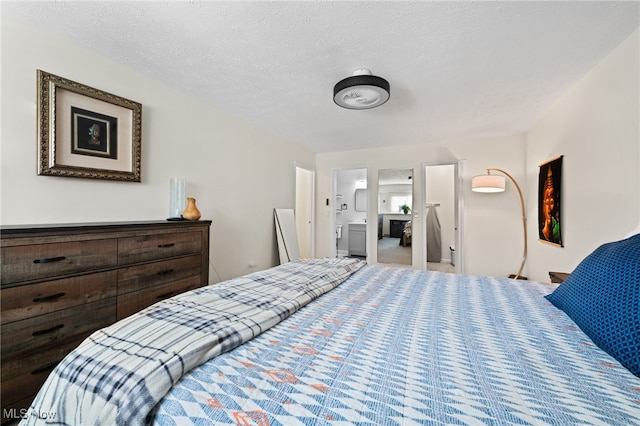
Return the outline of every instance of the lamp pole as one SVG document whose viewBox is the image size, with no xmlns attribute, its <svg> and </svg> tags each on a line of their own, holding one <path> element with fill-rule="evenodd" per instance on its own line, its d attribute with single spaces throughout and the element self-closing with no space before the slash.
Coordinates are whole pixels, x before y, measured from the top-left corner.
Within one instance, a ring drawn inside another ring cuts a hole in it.
<svg viewBox="0 0 640 426">
<path fill-rule="evenodd" d="M 526 226 L 526 221 L 525 208 L 522 194 L 521 190 L 519 186 L 513 177 L 507 172 L 501 169 L 497 168 L 487 168 L 487 174 L 490 174 L 490 171 L 496 171 L 503 174 L 509 178 L 514 185 L 518 193 L 521 209 L 523 228 L 523 236 L 524 246 L 522 262 L 518 271 L 514 277 L 514 279 L 518 279 L 521 276 L 527 256 L 527 249 Z"/>
</svg>

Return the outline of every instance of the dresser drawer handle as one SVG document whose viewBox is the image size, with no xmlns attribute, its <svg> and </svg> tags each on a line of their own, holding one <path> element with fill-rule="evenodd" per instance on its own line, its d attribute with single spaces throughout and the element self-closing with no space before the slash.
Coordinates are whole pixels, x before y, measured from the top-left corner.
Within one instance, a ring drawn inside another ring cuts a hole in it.
<svg viewBox="0 0 640 426">
<path fill-rule="evenodd" d="M 32 333 L 32 336 L 38 336 L 51 333 L 64 327 L 64 324 L 61 324 L 57 325 L 48 329 L 36 331 Z"/>
<path fill-rule="evenodd" d="M 170 297 L 174 295 L 176 293 L 174 292 L 169 292 L 157 296 L 156 298 L 159 299 L 165 299 Z"/>
<path fill-rule="evenodd" d="M 37 303 L 42 302 L 52 301 L 57 299 L 65 295 L 64 291 L 59 293 L 47 296 L 43 296 L 34 298 L 33 301 Z"/>
<path fill-rule="evenodd" d="M 157 272 L 157 275 L 168 275 L 174 272 L 176 270 L 172 269 L 166 269 L 168 270 L 164 270 Z"/>
<path fill-rule="evenodd" d="M 66 257 L 64 256 L 59 256 L 57 257 L 46 258 L 36 259 L 32 262 L 38 264 L 47 263 L 58 262 L 66 259 Z"/>
<path fill-rule="evenodd" d="M 61 360 L 61 359 L 48 364 L 47 364 L 32 371 L 31 372 L 32 375 L 35 375 L 43 373 L 52 370 Z"/>
<path fill-rule="evenodd" d="M 174 246 L 176 244 L 172 243 L 167 243 L 169 244 L 160 244 L 159 243 L 158 248 L 169 248 Z"/>
</svg>

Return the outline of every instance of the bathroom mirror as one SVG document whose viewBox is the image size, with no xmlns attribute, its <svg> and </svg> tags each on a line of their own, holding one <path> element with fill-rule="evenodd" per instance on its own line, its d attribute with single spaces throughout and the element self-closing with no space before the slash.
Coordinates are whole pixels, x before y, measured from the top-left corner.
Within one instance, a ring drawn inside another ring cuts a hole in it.
<svg viewBox="0 0 640 426">
<path fill-rule="evenodd" d="M 405 265 L 412 265 L 412 219 L 413 169 L 380 169 L 378 179 L 378 232 L 377 255 L 378 263 L 387 263 Z"/>
<path fill-rule="evenodd" d="M 367 189 L 361 188 L 359 188 L 355 190 L 355 210 L 359 212 L 366 212 L 367 210 Z"/>
</svg>

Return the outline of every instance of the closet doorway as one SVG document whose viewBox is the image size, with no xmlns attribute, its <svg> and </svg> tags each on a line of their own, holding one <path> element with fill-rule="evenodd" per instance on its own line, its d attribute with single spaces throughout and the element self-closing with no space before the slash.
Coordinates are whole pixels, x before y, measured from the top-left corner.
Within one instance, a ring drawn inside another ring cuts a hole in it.
<svg viewBox="0 0 640 426">
<path fill-rule="evenodd" d="M 463 250 L 461 238 L 461 222 L 460 217 L 461 203 L 459 183 L 460 163 L 447 163 L 445 164 L 428 164 L 424 165 L 425 206 L 423 220 L 423 228 L 426 234 L 423 259 L 424 269 L 454 273 L 462 273 L 462 254 Z"/>
</svg>

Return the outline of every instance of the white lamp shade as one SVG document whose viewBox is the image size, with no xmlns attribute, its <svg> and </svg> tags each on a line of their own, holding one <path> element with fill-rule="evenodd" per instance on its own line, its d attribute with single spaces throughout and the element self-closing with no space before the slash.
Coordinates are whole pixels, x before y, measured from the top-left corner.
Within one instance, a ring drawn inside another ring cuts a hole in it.
<svg viewBox="0 0 640 426">
<path fill-rule="evenodd" d="M 477 192 L 490 193 L 501 192 L 505 191 L 505 182 L 506 180 L 504 176 L 494 175 L 480 175 L 472 177 L 472 191 Z"/>
</svg>

